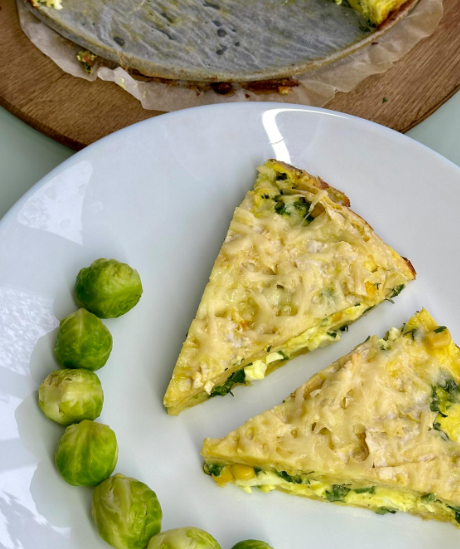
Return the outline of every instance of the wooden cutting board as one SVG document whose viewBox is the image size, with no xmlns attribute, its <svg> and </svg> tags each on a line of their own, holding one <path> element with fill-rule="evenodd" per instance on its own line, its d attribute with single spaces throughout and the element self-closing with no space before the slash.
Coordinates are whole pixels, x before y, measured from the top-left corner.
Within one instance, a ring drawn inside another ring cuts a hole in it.
<svg viewBox="0 0 460 549">
<path fill-rule="evenodd" d="M 23 33 L 18 22 L 15 0 L 0 0 L 0 104 L 8 110 L 36 129 L 64 144 L 77 150 L 117 130 L 139 121 L 159 115 L 160 111 L 145 111 L 138 101 L 115 84 L 98 80 L 92 83 L 65 73 L 33 45 Z M 444 0 L 444 15 L 436 32 L 421 42 L 391 69 L 383 74 L 369 77 L 348 94 L 340 93 L 326 107 L 377 122 L 401 132 L 406 132 L 435 111 L 460 88 L 460 0 Z M 384 96 L 388 101 L 382 102 Z"/>
</svg>

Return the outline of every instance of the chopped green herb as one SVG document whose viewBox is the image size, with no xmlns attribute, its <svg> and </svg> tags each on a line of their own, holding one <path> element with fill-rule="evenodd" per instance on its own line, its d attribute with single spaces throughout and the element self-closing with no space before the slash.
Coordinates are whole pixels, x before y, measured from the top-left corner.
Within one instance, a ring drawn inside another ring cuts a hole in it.
<svg viewBox="0 0 460 549">
<path fill-rule="evenodd" d="M 270 352 L 272 347 L 272 345 L 269 345 L 266 350 L 268 352 Z"/>
<path fill-rule="evenodd" d="M 364 493 L 376 494 L 375 493 L 375 486 L 370 487 L 358 488 L 354 489 L 355 493 L 359 494 Z"/>
<path fill-rule="evenodd" d="M 303 196 L 299 198 L 293 202 L 286 202 L 283 197 L 289 194 L 289 192 L 284 190 L 280 190 L 280 195 L 275 196 L 273 199 L 275 202 L 274 211 L 280 215 L 284 215 L 291 216 L 295 211 L 301 217 L 303 218 L 302 222 L 306 221 L 311 222 L 314 218 L 308 214 L 311 203 L 307 201 Z"/>
<path fill-rule="evenodd" d="M 340 327 L 340 331 L 344 332 L 348 332 L 348 325 L 343 325 L 345 326 Z"/>
<path fill-rule="evenodd" d="M 460 525 L 460 507 L 456 506 L 452 506 L 448 505 L 446 506 L 451 509 L 455 512 L 455 519 Z"/>
<path fill-rule="evenodd" d="M 442 431 L 440 423 L 436 422 L 434 422 L 433 425 L 433 429 L 440 431 Z"/>
<path fill-rule="evenodd" d="M 280 197 L 275 197 L 276 201 L 275 208 L 275 212 L 279 214 L 280 215 L 286 215 L 290 216 L 290 212 L 288 210 L 287 212 L 286 203 L 282 201 Z"/>
<path fill-rule="evenodd" d="M 337 336 L 337 332 L 327 332 L 327 335 L 333 338 L 336 338 Z"/>
<path fill-rule="evenodd" d="M 245 372 L 243 368 L 233 373 L 222 385 L 213 388 L 211 392 L 210 397 L 219 396 L 224 396 L 230 393 L 233 397 L 232 388 L 237 384 L 246 384 L 245 379 Z"/>
<path fill-rule="evenodd" d="M 295 208 L 301 210 L 305 209 L 305 207 L 308 207 L 309 209 L 310 203 L 303 197 L 301 197 L 297 199 L 293 204 Z"/>
<path fill-rule="evenodd" d="M 340 501 L 340 502 L 344 502 L 345 497 L 346 497 L 350 490 L 350 489 L 345 486 L 341 485 L 337 485 L 335 483 L 332 487 L 331 491 L 327 491 L 325 492 L 327 500 L 331 502 Z"/>
<path fill-rule="evenodd" d="M 396 286 L 392 291 L 385 299 L 390 302 L 393 303 L 395 302 L 391 299 L 398 296 L 405 287 L 405 284 L 401 284 L 401 285 Z"/>
<path fill-rule="evenodd" d="M 289 482 L 297 484 L 302 484 L 302 480 L 301 476 L 295 475 L 290 475 L 286 472 L 284 471 L 280 471 L 274 470 L 275 474 L 287 482 Z"/>
<path fill-rule="evenodd" d="M 403 333 L 403 337 L 404 336 L 410 335 L 414 340 L 414 333 L 416 332 L 416 328 L 413 329 L 407 332 Z"/>
<path fill-rule="evenodd" d="M 382 284 L 378 282 L 373 284 L 375 285 L 374 286 L 378 289 L 380 288 L 378 287 Z"/>
<path fill-rule="evenodd" d="M 452 378 L 446 380 L 444 385 L 439 384 L 435 386 L 432 386 L 432 390 L 430 410 L 434 412 L 439 412 L 443 417 L 447 417 L 447 411 L 451 406 L 459 401 L 459 396 L 460 388 Z"/>
<path fill-rule="evenodd" d="M 286 180 L 288 176 L 287 175 L 286 173 L 278 173 L 276 179 L 277 181 L 282 180 Z"/>
<path fill-rule="evenodd" d="M 382 103 L 386 103 L 388 100 L 385 96 L 384 98 L 383 96 Z"/>
<path fill-rule="evenodd" d="M 304 221 L 311 222 L 314 218 L 310 215 L 312 214 L 308 214 L 311 203 L 307 201 L 304 197 L 301 197 L 294 202 L 293 203 L 294 209 L 297 210 L 301 217 L 304 218 Z"/>
<path fill-rule="evenodd" d="M 370 338 L 372 336 L 369 335 L 364 342 L 367 342 Z"/>
<path fill-rule="evenodd" d="M 288 360 L 289 358 L 288 354 L 287 356 L 283 351 L 278 351 L 278 353 L 282 355 L 282 358 L 279 360 Z"/>
<path fill-rule="evenodd" d="M 435 496 L 434 493 L 428 493 L 421 496 L 421 501 L 425 503 L 430 503 L 434 501 L 435 500 Z"/>
<path fill-rule="evenodd" d="M 446 330 L 446 327 L 445 326 L 441 326 L 433 330 L 436 333 L 440 333 Z"/>
<path fill-rule="evenodd" d="M 204 469 L 207 474 L 210 474 L 216 477 L 220 476 L 222 470 L 224 466 L 216 464 L 209 464 L 205 463 Z"/>
<path fill-rule="evenodd" d="M 390 298 L 397 297 L 405 287 L 405 284 L 401 284 L 401 285 L 396 286 L 393 290 L 390 296 L 389 296 Z"/>
<path fill-rule="evenodd" d="M 269 199 L 271 197 L 267 194 L 263 194 L 262 193 L 261 198 L 265 199 Z"/>
<path fill-rule="evenodd" d="M 451 378 L 446 381 L 444 388 L 445 391 L 452 395 L 455 400 L 458 398 L 458 394 L 459 388 L 454 380 Z"/>
<path fill-rule="evenodd" d="M 262 469 L 257 467 L 254 467 L 255 474 L 258 475 L 261 471 L 262 473 Z"/>
<path fill-rule="evenodd" d="M 375 510 L 376 515 L 377 514 L 382 515 L 389 513 L 394 514 L 397 512 L 395 509 L 391 509 L 386 507 L 380 507 Z"/>
</svg>

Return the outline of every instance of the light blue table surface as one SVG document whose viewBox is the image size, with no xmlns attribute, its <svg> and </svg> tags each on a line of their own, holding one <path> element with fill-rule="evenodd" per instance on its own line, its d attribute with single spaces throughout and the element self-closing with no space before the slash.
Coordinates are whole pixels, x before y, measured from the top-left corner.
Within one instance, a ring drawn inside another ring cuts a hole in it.
<svg viewBox="0 0 460 549">
<path fill-rule="evenodd" d="M 0 219 L 13 204 L 34 184 L 55 167 L 72 155 L 73 151 L 34 130 L 0 107 Z M 426 120 L 406 134 L 416 140 L 426 145 L 460 166 L 460 91 Z"/>
</svg>

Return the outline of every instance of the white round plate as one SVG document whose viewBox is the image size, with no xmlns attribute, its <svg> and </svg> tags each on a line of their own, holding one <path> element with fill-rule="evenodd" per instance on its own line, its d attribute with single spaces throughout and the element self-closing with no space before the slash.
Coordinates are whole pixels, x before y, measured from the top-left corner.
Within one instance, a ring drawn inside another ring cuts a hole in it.
<svg viewBox="0 0 460 549">
<path fill-rule="evenodd" d="M 32 188 L 0 222 L 0 547 L 7 549 L 102 549 L 108 546 L 99 538 L 90 516 L 92 489 L 67 485 L 55 469 L 52 455 L 63 428 L 47 419 L 37 405 L 37 386 L 57 365 L 52 354 L 58 320 L 77 309 L 71 292 L 77 272 L 98 257 L 115 257 L 140 270 L 145 292 L 138 306 L 122 318 L 105 321 L 114 336 L 114 350 L 107 365 L 98 372 L 105 392 L 105 405 L 99 421 L 111 425 L 118 437 L 120 453 L 116 471 L 145 482 L 156 491 L 163 509 L 163 529 L 192 525 L 208 530 L 227 549 L 242 539 L 264 539 L 276 549 L 362 549 L 396 549 L 453 547 L 460 543 L 460 533 L 453 525 L 426 521 L 402 513 L 380 516 L 368 511 L 307 500 L 275 492 L 247 494 L 232 485 L 221 489 L 201 471 L 200 447 L 205 436 L 222 436 L 250 417 L 277 404 L 315 372 L 329 365 L 371 334 L 383 334 L 393 325 L 399 326 L 423 306 L 460 341 L 459 230 L 460 170 L 442 157 L 402 135 L 369 122 L 338 113 L 313 108 L 263 103 L 203 107 L 161 116 L 117 132 L 73 156 Z M 419 276 L 392 304 L 385 303 L 351 327 L 340 343 L 298 358 L 253 387 L 236 389 L 234 397 L 217 398 L 170 418 L 161 403 L 176 360 L 234 210 L 255 180 L 257 166 L 272 156 L 319 175 L 349 196 L 354 210 L 365 218 L 385 241 L 413 262 Z"/>
</svg>

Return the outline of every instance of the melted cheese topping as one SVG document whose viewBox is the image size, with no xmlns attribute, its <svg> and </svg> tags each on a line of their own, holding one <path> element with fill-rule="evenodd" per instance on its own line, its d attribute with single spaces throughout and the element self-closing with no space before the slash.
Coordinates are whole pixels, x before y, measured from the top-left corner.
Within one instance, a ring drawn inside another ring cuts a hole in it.
<svg viewBox="0 0 460 549">
<path fill-rule="evenodd" d="M 202 451 L 206 463 L 232 464 L 239 463 L 266 470 L 286 471 L 290 475 L 301 475 L 311 471 L 317 480 L 331 484 L 354 486 L 372 485 L 394 491 L 401 502 L 401 494 L 413 494 L 416 500 L 396 508 L 423 515 L 418 503 L 422 495 L 433 493 L 448 509 L 448 519 L 458 516 L 451 509 L 460 505 L 460 351 L 446 334 L 447 329 L 438 326 L 425 309 L 418 313 L 401 330 L 391 329 L 384 340 L 374 336 L 328 368 L 314 376 L 279 406 L 250 420 L 223 439 L 206 439 Z M 302 496 L 322 495 L 302 485 Z M 434 346 L 432 340 L 434 336 L 442 337 L 443 346 Z M 275 482 L 263 480 L 263 484 L 277 486 Z M 359 504 L 346 498 L 344 503 Z M 443 519 L 436 512 L 432 518 Z"/>
<path fill-rule="evenodd" d="M 362 219 L 347 208 L 335 202 L 339 191 L 322 189 L 325 184 L 301 171 L 274 161 L 269 161 L 259 169 L 259 176 L 254 188 L 235 211 L 230 227 L 175 368 L 164 402 L 170 413 L 177 414 L 186 406 L 198 402 L 193 400 L 209 381 L 218 387 L 234 372 L 259 360 L 265 361 L 270 348 L 272 352 L 285 350 L 289 359 L 301 349 L 305 352 L 332 341 L 335 337 L 327 337 L 324 327 L 340 327 L 355 320 L 370 308 L 380 303 L 414 276 L 408 264 L 378 237 Z"/>
</svg>

